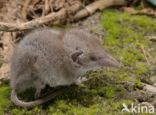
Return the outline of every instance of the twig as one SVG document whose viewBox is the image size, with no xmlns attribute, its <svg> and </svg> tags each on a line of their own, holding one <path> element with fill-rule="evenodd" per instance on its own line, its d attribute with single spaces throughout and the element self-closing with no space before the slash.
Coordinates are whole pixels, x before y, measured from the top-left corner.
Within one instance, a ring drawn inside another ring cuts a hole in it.
<svg viewBox="0 0 156 115">
<path fill-rule="evenodd" d="M 77 20 L 81 18 L 86 17 L 92 14 L 96 11 L 99 10 L 103 10 L 105 8 L 112 6 L 117 6 L 126 5 L 126 4 L 125 0 L 100 0 L 96 1 L 91 4 L 90 4 L 83 9 L 77 13 L 76 14 L 74 17 L 75 20 Z"/>
<path fill-rule="evenodd" d="M 149 65 L 151 64 L 155 64 L 154 63 L 153 59 L 148 50 L 144 50 L 146 49 L 142 46 L 141 45 L 142 52 L 143 52 L 146 59 Z"/>
<path fill-rule="evenodd" d="M 134 8 L 130 7 L 124 7 L 123 10 L 128 12 L 129 13 L 133 15 L 145 15 L 149 16 L 156 17 L 156 10 L 155 10 L 148 8 L 149 9 L 135 10 Z"/>
<path fill-rule="evenodd" d="M 147 53 L 144 47 L 141 45 L 141 49 L 143 53 L 148 65 L 150 65 L 150 62 L 147 56 Z"/>
<path fill-rule="evenodd" d="M 60 10 L 58 9 L 64 8 L 62 7 L 66 4 L 64 3 L 69 1 L 61 0 L 55 0 L 54 5 L 54 9 L 56 10 Z"/>
<path fill-rule="evenodd" d="M 30 5 L 31 0 L 26 0 L 23 7 L 22 12 L 23 17 L 26 19 L 27 11 L 29 3 Z"/>
<path fill-rule="evenodd" d="M 154 64 L 153 58 L 152 57 L 148 51 L 147 52 L 146 51 L 147 55 L 149 58 L 152 64 Z"/>
<path fill-rule="evenodd" d="M 50 9 L 49 6 L 49 0 L 45 0 L 44 8 L 43 9 L 42 16 L 43 16 L 47 15 Z"/>
<path fill-rule="evenodd" d="M 50 3 L 50 11 L 53 12 L 54 5 L 54 1 L 56 0 L 50 0 L 49 5 Z"/>
</svg>

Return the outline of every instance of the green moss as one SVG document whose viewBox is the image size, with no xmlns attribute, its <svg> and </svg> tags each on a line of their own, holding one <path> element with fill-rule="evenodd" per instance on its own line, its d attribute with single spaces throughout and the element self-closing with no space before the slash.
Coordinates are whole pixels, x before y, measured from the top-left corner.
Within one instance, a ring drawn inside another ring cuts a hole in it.
<svg viewBox="0 0 156 115">
<path fill-rule="evenodd" d="M 149 72 L 149 68 L 147 64 L 141 62 L 137 62 L 135 68 L 136 68 L 135 72 L 137 73 L 135 74 L 141 75 L 145 74 Z"/>
<path fill-rule="evenodd" d="M 107 98 L 112 98 L 116 96 L 115 93 L 116 95 L 117 91 L 116 87 L 110 86 L 106 86 L 108 87 L 102 87 L 97 90 L 99 95 L 103 96 Z"/>
<path fill-rule="evenodd" d="M 0 113 L 1 115 L 5 113 L 3 112 L 8 110 L 6 109 L 10 106 L 7 105 L 10 105 L 11 101 L 10 103 L 10 88 L 6 85 L 0 85 Z"/>
<path fill-rule="evenodd" d="M 156 20 L 153 19 L 146 16 L 130 16 L 129 14 L 117 11 L 118 10 L 111 10 L 107 11 L 107 10 L 103 12 L 103 18 L 102 24 L 103 26 L 106 30 L 107 34 L 105 38 L 104 39 L 104 47 L 114 54 L 114 56 L 124 64 L 124 68 L 120 73 L 119 77 L 122 78 L 126 79 L 130 77 L 134 78 L 135 79 L 140 77 L 138 76 L 142 76 L 150 71 L 150 66 L 147 62 L 146 56 L 145 55 L 142 50 L 142 48 L 148 49 L 148 52 L 152 47 L 153 51 L 156 47 L 152 45 L 149 41 L 146 36 L 154 36 L 156 33 L 153 31 L 156 31 Z M 156 53 L 150 52 L 153 56 L 154 58 L 155 54 Z"/>
<path fill-rule="evenodd" d="M 49 108 L 49 113 L 50 111 L 49 115 L 50 115 L 50 113 L 56 114 L 57 115 L 61 115 L 65 113 L 69 115 L 90 115 L 101 114 L 105 114 L 109 113 L 109 115 L 119 114 L 123 113 L 121 111 L 123 107 L 122 104 L 125 103 L 126 105 L 130 105 L 133 101 L 129 100 L 122 100 L 111 102 L 113 101 L 107 100 L 102 100 L 102 101 L 96 104 L 92 105 L 88 107 L 80 106 L 82 105 L 77 106 L 64 102 L 59 102 L 54 106 Z M 63 104 L 63 108 L 61 107 L 63 109 L 60 109 L 60 105 L 58 104 Z M 65 112 L 64 110 L 65 107 Z M 110 112 L 111 110 L 111 114 Z M 56 109 L 57 108 L 59 109 Z"/>
<path fill-rule="evenodd" d="M 143 84 L 140 80 L 135 80 L 135 83 L 136 87 L 141 88 L 142 89 L 144 85 Z"/>
</svg>

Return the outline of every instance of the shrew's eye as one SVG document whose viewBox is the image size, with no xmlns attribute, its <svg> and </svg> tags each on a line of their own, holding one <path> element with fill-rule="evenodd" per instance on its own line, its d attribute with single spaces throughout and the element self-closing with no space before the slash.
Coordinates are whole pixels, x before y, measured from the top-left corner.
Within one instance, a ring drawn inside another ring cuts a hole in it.
<svg viewBox="0 0 156 115">
<path fill-rule="evenodd" d="M 78 46 L 74 49 L 78 50 L 82 49 Z"/>
<path fill-rule="evenodd" d="M 97 57 L 95 56 L 90 56 L 90 58 L 92 61 L 96 61 L 97 59 Z"/>
</svg>

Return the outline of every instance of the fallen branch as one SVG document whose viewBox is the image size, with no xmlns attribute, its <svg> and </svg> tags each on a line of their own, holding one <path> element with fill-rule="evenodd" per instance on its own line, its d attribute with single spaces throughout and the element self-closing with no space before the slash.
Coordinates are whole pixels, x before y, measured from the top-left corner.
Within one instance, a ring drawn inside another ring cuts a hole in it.
<svg viewBox="0 0 156 115">
<path fill-rule="evenodd" d="M 55 21 L 61 17 L 64 17 L 66 11 L 65 9 L 61 9 L 60 11 L 56 13 L 52 13 L 46 16 L 39 18 L 33 20 L 25 23 L 19 23 L 13 24 L 15 23 L 10 23 L 0 22 L 0 31 L 16 31 L 30 29 L 34 27 L 36 27 L 43 24 L 48 23 L 50 21 Z"/>
<path fill-rule="evenodd" d="M 149 16 L 156 17 L 156 10 L 155 10 L 148 8 L 149 9 L 135 10 L 134 8 L 128 7 L 124 7 L 123 10 L 128 12 L 129 13 L 133 15 L 145 15 Z"/>
<path fill-rule="evenodd" d="M 153 86 L 148 84 L 143 84 L 145 85 L 144 88 L 146 90 L 155 94 L 156 94 L 156 87 Z"/>
<path fill-rule="evenodd" d="M 103 10 L 105 8 L 112 6 L 117 6 L 126 5 L 127 4 L 125 0 L 101 0 L 97 1 L 93 2 L 95 3 L 90 4 L 83 9 L 77 13 L 76 14 L 74 17 L 75 20 L 77 20 L 81 18 L 86 17 L 90 15 L 91 15 L 98 10 Z"/>
</svg>

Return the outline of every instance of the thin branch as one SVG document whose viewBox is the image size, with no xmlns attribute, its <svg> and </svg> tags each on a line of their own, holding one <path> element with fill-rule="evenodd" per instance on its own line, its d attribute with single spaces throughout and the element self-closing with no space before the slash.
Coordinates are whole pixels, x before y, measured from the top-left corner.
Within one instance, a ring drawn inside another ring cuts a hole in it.
<svg viewBox="0 0 156 115">
<path fill-rule="evenodd" d="M 96 1 L 91 4 L 90 4 L 83 9 L 77 13 L 76 14 L 74 17 L 75 20 L 77 20 L 81 18 L 86 17 L 90 15 L 91 15 L 98 10 L 103 10 L 105 8 L 112 6 L 117 6 L 126 5 L 127 4 L 125 0 L 100 0 Z"/>
<path fill-rule="evenodd" d="M 144 56 L 146 60 L 148 65 L 150 65 L 150 62 L 147 56 L 147 53 L 144 47 L 141 45 L 141 49 Z"/>
<path fill-rule="evenodd" d="M 61 17 L 66 17 L 64 16 L 66 11 L 65 9 L 61 9 L 59 12 L 55 13 L 50 13 L 49 15 L 35 19 L 31 21 L 24 23 L 16 23 L 18 24 L 10 23 L 0 22 L 0 31 L 11 31 L 9 32 L 13 31 L 16 31 L 30 29 L 38 26 L 49 22 L 50 21 L 55 21 Z"/>
</svg>

